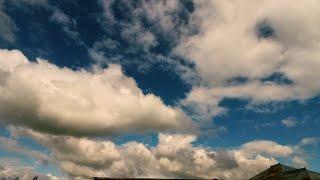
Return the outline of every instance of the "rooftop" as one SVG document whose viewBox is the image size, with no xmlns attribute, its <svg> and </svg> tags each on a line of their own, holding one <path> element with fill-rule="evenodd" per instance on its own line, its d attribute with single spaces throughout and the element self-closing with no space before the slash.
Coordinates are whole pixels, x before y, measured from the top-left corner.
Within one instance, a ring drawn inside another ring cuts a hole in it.
<svg viewBox="0 0 320 180">
<path fill-rule="evenodd" d="M 299 179 L 308 180 L 320 180 L 320 173 L 315 172 L 308 170 L 305 168 L 296 168 L 285 165 L 283 165 L 279 163 L 279 164 L 272 165 L 272 166 L 264 171 L 249 179 L 252 180 L 257 180 L 280 179 L 287 180 L 285 179 L 290 179 L 290 180 L 294 179 L 301 180 Z"/>
</svg>

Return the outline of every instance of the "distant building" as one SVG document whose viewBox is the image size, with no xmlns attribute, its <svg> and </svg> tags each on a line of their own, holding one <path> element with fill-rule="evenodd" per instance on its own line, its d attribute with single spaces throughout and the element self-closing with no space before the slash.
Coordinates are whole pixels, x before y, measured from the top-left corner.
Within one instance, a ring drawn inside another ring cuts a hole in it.
<svg viewBox="0 0 320 180">
<path fill-rule="evenodd" d="M 267 169 L 251 178 L 248 180 L 320 180 L 320 173 L 315 172 L 307 170 L 306 168 L 301 168 L 299 169 L 284 165 L 283 165 L 279 163 L 271 166 Z M 110 178 L 98 177 L 94 177 L 93 180 L 183 180 L 183 178 L 179 179 L 169 178 L 162 178 L 164 179 L 158 178 Z M 189 180 L 199 180 L 197 179 L 186 179 Z M 201 180 L 205 180 L 203 179 L 198 179 Z M 211 179 L 214 180 L 218 180 L 216 179 Z"/>
<path fill-rule="evenodd" d="M 253 177 L 248 180 L 320 180 L 320 173 L 315 172 L 307 170 L 306 168 L 301 168 L 299 169 L 284 165 L 280 164 L 273 165 L 269 168 Z"/>
</svg>

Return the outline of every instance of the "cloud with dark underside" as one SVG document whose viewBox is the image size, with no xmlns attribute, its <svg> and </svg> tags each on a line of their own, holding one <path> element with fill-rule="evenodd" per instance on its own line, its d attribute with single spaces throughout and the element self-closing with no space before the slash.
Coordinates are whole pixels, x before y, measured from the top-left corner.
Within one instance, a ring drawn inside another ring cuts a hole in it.
<svg viewBox="0 0 320 180">
<path fill-rule="evenodd" d="M 288 158 L 294 155 L 303 160 L 295 151 L 294 147 L 287 145 L 282 145 L 272 141 L 257 140 L 246 143 L 239 147 L 226 150 L 222 149 L 218 150 L 211 150 L 208 148 L 192 144 L 197 140 L 197 136 L 188 134 L 166 134 L 160 133 L 158 136 L 158 143 L 154 146 L 150 146 L 134 141 L 130 141 L 120 145 L 115 144 L 108 140 L 99 140 L 82 137 L 82 138 L 41 133 L 29 129 L 12 127 L 11 130 L 17 137 L 22 136 L 30 137 L 51 150 L 60 167 L 72 177 L 85 178 L 89 178 L 93 176 L 112 177 L 133 177 L 192 178 L 211 178 L 213 177 L 225 179 L 238 178 L 248 178 L 271 165 L 277 163 L 276 157 Z"/>
<path fill-rule="evenodd" d="M 95 176 L 130 177 L 218 178 L 229 179 L 236 177 L 247 178 L 276 163 L 278 159 L 289 159 L 298 166 L 306 165 L 306 157 L 303 153 L 305 146 L 316 146 L 320 139 L 316 137 L 305 138 L 297 145 L 288 145 L 266 140 L 252 140 L 231 148 L 223 149 L 204 147 L 196 143 L 198 126 L 211 123 L 213 117 L 227 112 L 227 107 L 222 107 L 220 103 L 224 98 L 244 99 L 249 101 L 248 108 L 262 107 L 259 112 L 275 111 L 280 108 L 276 103 L 293 100 L 305 100 L 319 95 L 320 91 L 320 56 L 319 52 L 320 28 L 318 21 L 320 14 L 318 1 L 291 2 L 290 0 L 278 1 L 263 0 L 258 3 L 240 0 L 228 1 L 142 1 L 136 2 L 125 0 L 115 1 L 99 0 L 100 11 L 97 20 L 102 29 L 104 35 L 89 43 L 88 54 L 94 60 L 95 66 L 77 70 L 58 66 L 40 58 L 33 60 L 29 59 L 19 50 L 0 49 L 0 122 L 6 125 L 13 125 L 11 133 L 31 138 L 46 147 L 52 152 L 52 159 L 38 151 L 21 147 L 15 139 L 0 137 L 1 146 L 9 150 L 38 159 L 44 162 L 56 161 L 59 167 L 71 177 L 84 178 Z M 158 63 L 165 66 L 156 68 L 167 68 L 180 75 L 185 83 L 193 86 L 185 98 L 173 106 L 166 105 L 161 98 L 151 93 L 143 93 L 134 79 L 123 73 L 122 66 L 145 69 Z M 44 0 L 15 0 L 10 2 L 22 8 L 32 6 L 46 8 L 49 22 L 57 25 L 68 37 L 81 43 L 80 34 L 77 30 L 77 23 L 69 11 L 64 11 Z M 4 1 L 0 1 L 0 39 L 13 44 L 16 38 L 14 33 L 17 29 L 12 18 L 6 13 Z M 153 146 L 134 141 L 118 144 L 105 138 L 124 134 L 158 132 L 158 137 Z M 281 121 L 284 126 L 293 127 L 297 125 L 297 120 L 288 118 Z M 13 172 L 13 167 L 0 167 L 0 173 Z M 212 126 L 206 126 L 212 136 Z M 275 104 L 271 111 L 269 102 Z M 269 110 L 262 108 L 268 103 Z M 33 175 L 33 170 L 25 171 Z"/>
<path fill-rule="evenodd" d="M 107 135 L 120 134 L 126 132 L 144 132 L 153 131 L 192 130 L 196 127 L 189 117 L 179 108 L 165 105 L 160 98 L 152 94 L 144 94 L 137 86 L 135 81 L 123 74 L 120 66 L 116 65 L 110 65 L 105 69 L 89 71 L 83 70 L 79 70 L 75 71 L 67 68 L 60 68 L 44 60 L 38 59 L 37 62 L 30 62 L 20 51 L 14 50 L 0 50 L 0 73 L 6 75 L 1 77 L 0 92 L 0 120 L 5 123 L 28 127 L 39 131 L 48 132 L 55 134 L 86 135 L 92 136 L 99 135 Z"/>
</svg>

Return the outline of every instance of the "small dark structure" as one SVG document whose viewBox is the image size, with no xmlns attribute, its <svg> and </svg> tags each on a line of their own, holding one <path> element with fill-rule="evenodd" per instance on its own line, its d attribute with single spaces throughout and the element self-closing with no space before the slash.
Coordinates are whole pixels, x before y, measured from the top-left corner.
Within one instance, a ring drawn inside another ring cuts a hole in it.
<svg viewBox="0 0 320 180">
<path fill-rule="evenodd" d="M 251 178 L 249 179 L 252 180 L 320 180 L 320 173 L 315 172 L 307 170 L 308 169 L 304 168 L 297 169 L 289 166 L 283 165 L 279 163 L 271 166 L 266 170 L 262 172 Z"/>
</svg>

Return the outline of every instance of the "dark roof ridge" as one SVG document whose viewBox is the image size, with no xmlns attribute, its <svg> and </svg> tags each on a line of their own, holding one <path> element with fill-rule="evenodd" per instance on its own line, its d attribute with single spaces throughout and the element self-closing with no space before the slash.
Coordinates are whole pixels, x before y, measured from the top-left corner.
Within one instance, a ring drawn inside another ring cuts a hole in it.
<svg viewBox="0 0 320 180">
<path fill-rule="evenodd" d="M 309 170 L 306 171 L 313 173 L 320 174 L 320 173 L 315 171 Z"/>
<path fill-rule="evenodd" d="M 285 171 L 282 173 L 290 173 L 298 171 L 307 171 L 308 173 L 308 170 L 304 167 L 304 168 L 295 169 L 293 170 Z"/>
</svg>

